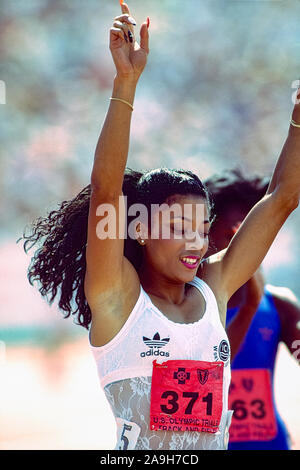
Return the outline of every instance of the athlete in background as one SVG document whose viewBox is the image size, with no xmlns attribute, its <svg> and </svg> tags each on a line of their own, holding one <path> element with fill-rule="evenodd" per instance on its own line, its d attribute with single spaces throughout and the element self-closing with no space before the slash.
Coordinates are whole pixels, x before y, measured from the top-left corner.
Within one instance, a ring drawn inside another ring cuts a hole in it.
<svg viewBox="0 0 300 470">
<path fill-rule="evenodd" d="M 279 343 L 283 342 L 295 358 L 295 345 L 300 344 L 300 307 L 295 295 L 289 288 L 266 285 L 260 268 L 250 280 L 233 295 L 228 304 L 227 319 L 227 333 L 231 344 L 232 374 L 229 403 L 229 407 L 235 410 L 230 431 L 229 449 L 290 449 L 288 432 L 276 408 L 274 397 L 273 380 L 274 366 Z M 210 234 L 211 247 L 210 253 L 224 249 L 251 208 L 261 199 L 267 190 L 268 182 L 264 179 L 259 178 L 245 179 L 239 171 L 235 170 L 222 177 L 214 177 L 204 182 L 213 196 L 216 219 L 212 226 Z M 260 382 L 260 390 L 257 390 L 256 382 Z"/>
</svg>

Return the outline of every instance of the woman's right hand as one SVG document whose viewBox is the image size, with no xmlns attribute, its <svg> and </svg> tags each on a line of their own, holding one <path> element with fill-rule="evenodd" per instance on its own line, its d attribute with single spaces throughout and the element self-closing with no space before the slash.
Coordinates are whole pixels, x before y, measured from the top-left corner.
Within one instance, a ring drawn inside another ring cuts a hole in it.
<svg viewBox="0 0 300 470">
<path fill-rule="evenodd" d="M 131 23 L 136 21 L 132 18 L 127 4 L 123 3 L 121 6 L 123 14 L 115 18 L 113 26 L 110 30 L 110 48 L 116 68 L 117 76 L 121 78 L 129 78 L 137 81 L 145 68 L 149 51 L 149 38 L 147 22 L 143 23 L 140 29 L 140 44 L 135 40 L 134 31 L 134 25 Z"/>
</svg>

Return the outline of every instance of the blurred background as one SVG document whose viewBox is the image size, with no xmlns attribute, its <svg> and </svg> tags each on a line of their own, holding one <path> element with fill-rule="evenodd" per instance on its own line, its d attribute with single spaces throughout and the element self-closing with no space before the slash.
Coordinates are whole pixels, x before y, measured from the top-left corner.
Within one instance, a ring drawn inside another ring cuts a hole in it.
<svg viewBox="0 0 300 470">
<path fill-rule="evenodd" d="M 0 449 L 109 449 L 115 446 L 115 429 L 113 416 L 101 390 L 85 329 L 74 324 L 72 319 L 64 320 L 55 303 L 50 307 L 25 277 L 32 253 L 26 255 L 17 240 L 32 220 L 57 208 L 61 201 L 73 198 L 89 182 L 95 147 L 109 104 L 115 71 L 109 48 L 109 28 L 120 11 L 119 0 L 11 0 L 0 4 L 0 112 L 1 116 L 0 177 L 1 202 L 0 211 Z M 255 173 L 270 175 L 286 137 L 293 104 L 292 99 L 299 77 L 300 38 L 299 31 L 300 2 L 296 0 L 188 0 L 182 2 L 167 0 L 131 0 L 128 4 L 138 24 L 136 35 L 138 39 L 140 24 L 150 16 L 150 53 L 148 63 L 137 89 L 132 125 L 128 165 L 134 168 L 181 167 L 193 170 L 203 179 L 232 167 L 239 167 L 248 175 Z M 299 243 L 300 213 L 298 209 L 290 218 L 279 234 L 263 264 L 263 270 L 268 283 L 290 287 L 300 298 L 300 250 Z M 275 389 L 278 407 L 291 433 L 294 449 L 300 449 L 299 365 L 281 344 L 276 364 Z"/>
</svg>

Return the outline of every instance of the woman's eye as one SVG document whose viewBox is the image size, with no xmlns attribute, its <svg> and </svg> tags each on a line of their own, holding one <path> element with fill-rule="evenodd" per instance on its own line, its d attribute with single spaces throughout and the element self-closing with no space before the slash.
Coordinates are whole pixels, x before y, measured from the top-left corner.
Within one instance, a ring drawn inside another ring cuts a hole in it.
<svg viewBox="0 0 300 470">
<path fill-rule="evenodd" d="M 195 237 L 195 233 L 192 231 L 187 229 L 186 231 L 183 226 L 171 226 L 171 231 L 174 233 L 182 235 L 186 235 L 187 237 L 191 237 L 194 235 Z M 199 236 L 204 238 L 208 238 L 209 234 L 210 233 L 202 232 L 198 232 Z"/>
</svg>

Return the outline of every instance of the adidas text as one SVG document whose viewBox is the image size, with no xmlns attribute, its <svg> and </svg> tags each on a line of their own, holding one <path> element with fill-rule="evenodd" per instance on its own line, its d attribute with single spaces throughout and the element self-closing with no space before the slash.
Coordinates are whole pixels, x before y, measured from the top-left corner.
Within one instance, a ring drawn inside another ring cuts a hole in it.
<svg viewBox="0 0 300 470">
<path fill-rule="evenodd" d="M 169 352 L 167 352 L 156 350 L 151 349 L 146 352 L 141 352 L 140 355 L 141 357 L 152 356 L 162 356 L 169 357 Z"/>
</svg>

